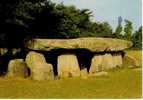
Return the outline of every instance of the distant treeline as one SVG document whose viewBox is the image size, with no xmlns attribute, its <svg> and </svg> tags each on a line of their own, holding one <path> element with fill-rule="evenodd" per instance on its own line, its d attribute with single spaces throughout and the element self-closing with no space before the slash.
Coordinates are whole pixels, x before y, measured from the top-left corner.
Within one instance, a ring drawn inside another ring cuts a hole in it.
<svg viewBox="0 0 143 100">
<path fill-rule="evenodd" d="M 61 38 L 61 39 L 65 38 L 70 39 L 68 38 L 89 37 L 107 37 L 124 39 L 133 41 L 134 45 L 134 47 L 139 48 L 141 48 L 142 34 L 142 27 L 140 27 L 137 31 L 133 33 L 133 29 L 132 22 L 128 20 L 125 20 L 125 25 L 123 29 L 121 22 L 121 20 L 119 23 L 114 33 L 113 30 L 111 26 L 106 22 L 94 22 L 89 19 L 92 17 L 92 12 L 88 9 L 78 9 L 73 6 L 66 6 L 61 3 L 62 4 L 56 4 L 46 0 L 0 0 L 0 45 L 1 47 L 14 48 L 23 46 L 23 43 L 27 40 L 33 38 Z"/>
</svg>

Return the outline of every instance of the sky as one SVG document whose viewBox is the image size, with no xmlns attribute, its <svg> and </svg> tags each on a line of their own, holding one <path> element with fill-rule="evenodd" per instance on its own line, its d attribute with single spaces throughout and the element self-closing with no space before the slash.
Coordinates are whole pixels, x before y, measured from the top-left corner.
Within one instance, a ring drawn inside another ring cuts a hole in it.
<svg viewBox="0 0 143 100">
<path fill-rule="evenodd" d="M 118 22 L 118 18 L 120 15 L 123 19 L 127 19 L 133 22 L 133 26 L 134 30 L 136 30 L 142 25 L 141 14 L 141 8 L 142 10 L 141 3 L 142 5 L 142 0 L 50 0 L 56 3 L 61 3 L 62 1 L 64 5 L 73 5 L 80 9 L 88 8 L 89 9 L 93 12 L 93 16 L 95 16 L 91 19 L 93 20 L 101 22 L 103 22 L 105 21 L 109 23 L 113 28 L 115 30 L 116 26 L 117 28 Z M 123 24 L 124 26 L 124 23 Z"/>
</svg>

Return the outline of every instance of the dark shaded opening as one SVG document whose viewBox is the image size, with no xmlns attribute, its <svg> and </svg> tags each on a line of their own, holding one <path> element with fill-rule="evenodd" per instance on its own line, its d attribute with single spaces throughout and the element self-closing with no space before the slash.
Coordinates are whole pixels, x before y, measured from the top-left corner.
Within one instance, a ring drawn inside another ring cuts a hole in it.
<svg viewBox="0 0 143 100">
<path fill-rule="evenodd" d="M 57 76 L 58 75 L 57 66 L 57 62 L 58 52 L 52 51 L 48 52 L 44 52 L 44 55 L 46 59 L 46 62 L 52 64 L 54 71 L 54 75 Z"/>
<path fill-rule="evenodd" d="M 31 72 L 30 68 L 27 68 L 28 74 L 27 72 L 27 77 L 31 76 Z"/>
<path fill-rule="evenodd" d="M 11 52 L 9 50 L 5 55 L 1 56 L 0 57 L 0 76 L 6 75 L 8 68 L 8 64 L 11 59 L 12 59 L 11 54 Z"/>
<path fill-rule="evenodd" d="M 91 61 L 93 56 L 93 53 L 88 50 L 84 49 L 78 49 L 76 50 L 75 50 L 77 57 L 80 68 L 80 70 L 85 69 L 83 68 L 87 68 L 88 73 L 91 65 Z"/>
<path fill-rule="evenodd" d="M 8 62 L 5 58 L 1 57 L 0 58 L 0 76 L 2 76 L 6 74 L 8 67 Z"/>
</svg>

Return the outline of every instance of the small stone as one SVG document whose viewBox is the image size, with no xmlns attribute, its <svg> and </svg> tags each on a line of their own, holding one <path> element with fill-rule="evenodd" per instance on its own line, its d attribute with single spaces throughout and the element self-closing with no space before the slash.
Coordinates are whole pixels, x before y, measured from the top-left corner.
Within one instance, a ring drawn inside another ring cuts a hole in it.
<svg viewBox="0 0 143 100">
<path fill-rule="evenodd" d="M 91 74 L 89 75 L 91 76 L 107 76 L 108 74 L 108 72 L 102 71 L 97 73 Z"/>
</svg>

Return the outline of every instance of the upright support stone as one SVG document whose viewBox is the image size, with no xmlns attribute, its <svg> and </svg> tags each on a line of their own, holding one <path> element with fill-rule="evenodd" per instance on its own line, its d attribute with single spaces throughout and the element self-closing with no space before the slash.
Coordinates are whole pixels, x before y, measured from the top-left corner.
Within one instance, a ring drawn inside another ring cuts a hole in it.
<svg viewBox="0 0 143 100">
<path fill-rule="evenodd" d="M 113 55 L 113 57 L 114 67 L 118 67 L 116 66 L 121 67 L 123 63 L 122 58 L 123 57 L 119 54 L 115 54 L 117 55 Z"/>
<path fill-rule="evenodd" d="M 53 68 L 51 64 L 43 63 L 37 63 L 37 65 L 33 68 L 31 74 L 32 72 L 32 79 L 35 80 L 41 81 L 42 80 L 53 80 L 54 79 Z"/>
<path fill-rule="evenodd" d="M 53 66 L 50 64 L 46 63 L 46 61 L 44 57 L 44 55 L 42 55 L 42 54 L 31 51 L 31 52 L 28 53 L 26 57 L 26 62 L 31 71 L 31 78 L 34 80 L 39 80 L 37 81 L 44 80 L 53 80 L 54 78 Z"/>
<path fill-rule="evenodd" d="M 94 55 L 94 57 L 92 59 L 90 68 L 89 73 L 92 74 L 96 73 L 97 72 L 101 71 L 101 66 L 103 58 L 101 55 Z"/>
<path fill-rule="evenodd" d="M 26 64 L 23 59 L 14 59 L 10 61 L 8 65 L 8 72 L 7 76 L 10 77 L 19 77 L 24 78 L 28 76 L 28 68 Z"/>
<path fill-rule="evenodd" d="M 41 54 L 33 51 L 30 51 L 27 55 L 25 61 L 26 59 L 26 62 L 29 68 L 32 69 L 32 67 L 35 67 L 32 65 L 36 65 L 37 62 L 43 63 L 47 63 L 46 62 L 44 55 Z"/>
<path fill-rule="evenodd" d="M 114 63 L 113 58 L 111 54 L 106 54 L 104 55 L 103 55 L 102 68 L 102 70 L 108 70 L 114 68 Z"/>
<path fill-rule="evenodd" d="M 58 70 L 58 76 L 61 77 L 75 77 L 80 76 L 80 69 L 77 58 L 74 54 L 65 54 L 58 56 L 58 66 L 57 64 Z"/>
</svg>

